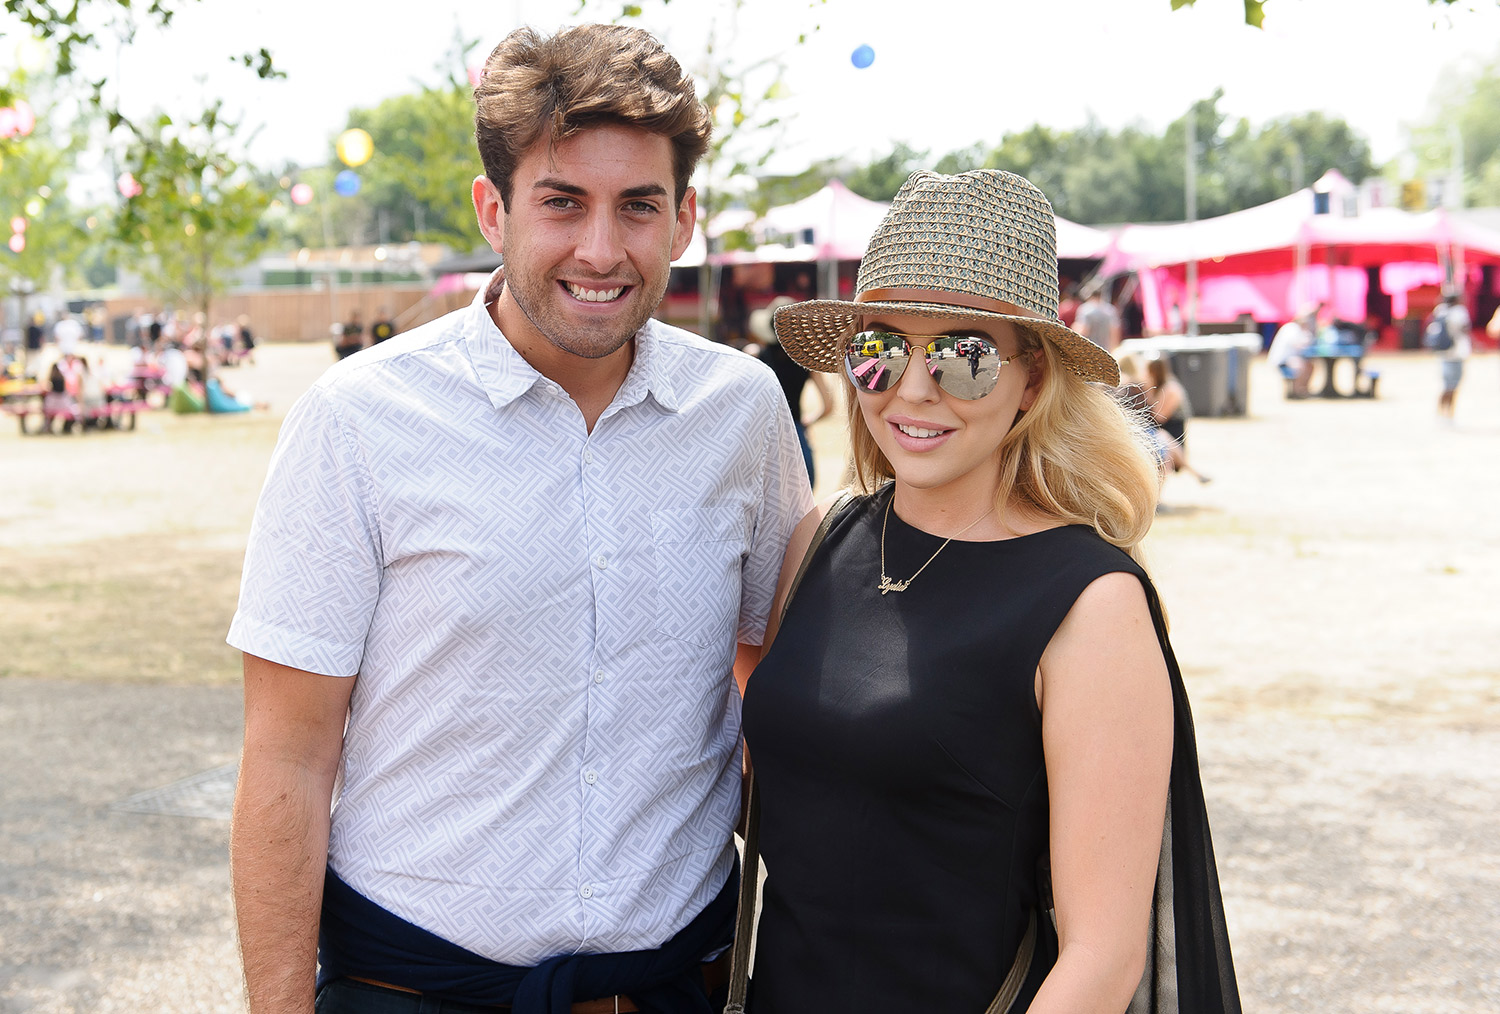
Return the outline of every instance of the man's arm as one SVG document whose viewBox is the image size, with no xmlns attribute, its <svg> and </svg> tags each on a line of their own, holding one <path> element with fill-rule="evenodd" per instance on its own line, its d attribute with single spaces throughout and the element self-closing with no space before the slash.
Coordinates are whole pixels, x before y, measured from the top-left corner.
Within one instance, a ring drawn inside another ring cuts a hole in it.
<svg viewBox="0 0 1500 1014">
<path fill-rule="evenodd" d="M 251 1014 L 312 1014 L 317 938 L 329 833 L 332 792 L 341 754 L 345 720 L 355 679 L 318 675 L 247 654 L 244 658 L 245 733 L 231 836 L 231 870 L 243 964 Z"/>
</svg>

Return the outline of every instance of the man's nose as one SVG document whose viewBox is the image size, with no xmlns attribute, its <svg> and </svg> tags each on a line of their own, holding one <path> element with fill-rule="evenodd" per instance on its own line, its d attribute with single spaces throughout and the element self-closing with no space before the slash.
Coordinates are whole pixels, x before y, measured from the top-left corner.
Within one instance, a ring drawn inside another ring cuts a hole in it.
<svg viewBox="0 0 1500 1014">
<path fill-rule="evenodd" d="M 583 226 L 574 254 L 578 260 L 601 274 L 607 274 L 615 268 L 623 258 L 623 245 L 619 224 L 613 215 L 601 209 L 590 213 Z"/>
</svg>

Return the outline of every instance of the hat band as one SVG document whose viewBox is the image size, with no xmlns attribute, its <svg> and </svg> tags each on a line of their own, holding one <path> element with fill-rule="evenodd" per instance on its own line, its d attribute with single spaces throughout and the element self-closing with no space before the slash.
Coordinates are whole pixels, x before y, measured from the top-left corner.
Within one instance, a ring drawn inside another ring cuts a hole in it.
<svg viewBox="0 0 1500 1014">
<path fill-rule="evenodd" d="M 855 303 L 880 302 L 917 302 L 950 305 L 1011 316 L 1020 316 L 1042 320 L 1050 319 L 1042 314 L 1015 304 L 974 294 L 919 288 L 892 288 L 871 288 L 858 294 L 855 299 Z"/>
</svg>

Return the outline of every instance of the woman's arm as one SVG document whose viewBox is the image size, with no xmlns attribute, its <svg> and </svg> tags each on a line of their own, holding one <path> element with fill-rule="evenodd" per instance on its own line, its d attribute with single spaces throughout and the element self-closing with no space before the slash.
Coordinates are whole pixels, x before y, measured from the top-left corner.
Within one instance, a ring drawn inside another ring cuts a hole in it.
<svg viewBox="0 0 1500 1014">
<path fill-rule="evenodd" d="M 1140 979 L 1147 955 L 1149 918 L 1166 809 L 1173 740 L 1173 706 L 1169 679 L 1140 580 L 1122 571 L 1098 578 L 1083 591 L 1044 652 L 1037 677 L 1050 801 L 1050 854 L 1060 951 L 1058 959 L 1029 1009 L 1032 1013 L 1125 1010 Z"/>
<path fill-rule="evenodd" d="M 1158 424 L 1164 423 L 1175 415 L 1182 405 L 1183 393 L 1180 384 L 1174 379 L 1170 379 L 1159 387 L 1152 389 L 1150 397 L 1152 414 Z"/>
<path fill-rule="evenodd" d="M 816 371 L 809 371 L 809 378 L 818 395 L 820 402 L 820 410 L 815 414 L 802 419 L 804 427 L 813 425 L 832 413 L 834 406 L 834 397 L 826 375 Z"/>
</svg>

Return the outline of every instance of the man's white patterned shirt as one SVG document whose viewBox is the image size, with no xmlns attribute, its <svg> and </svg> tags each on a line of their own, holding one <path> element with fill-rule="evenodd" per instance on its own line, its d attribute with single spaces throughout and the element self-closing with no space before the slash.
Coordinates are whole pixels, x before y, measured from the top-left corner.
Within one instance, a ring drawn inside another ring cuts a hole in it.
<svg viewBox="0 0 1500 1014">
<path fill-rule="evenodd" d="M 636 337 L 635 362 L 591 434 L 572 399 L 513 350 L 489 317 L 481 292 L 472 305 L 333 366 L 288 413 L 253 523 L 231 645 L 282 664 L 334 677 L 356 675 L 333 818 L 329 865 L 353 889 L 414 924 L 496 961 L 531 966 L 555 954 L 653 949 L 686 925 L 722 887 L 734 862 L 731 832 L 740 812 L 739 699 L 731 675 L 736 642 L 761 642 L 788 534 L 812 502 L 785 400 L 771 372 L 746 355 L 652 320 Z"/>
</svg>

